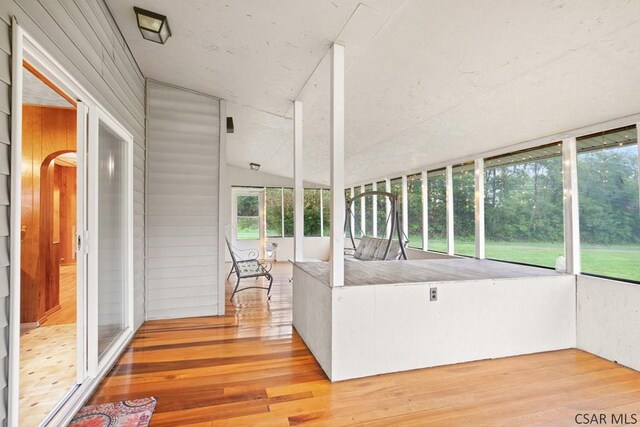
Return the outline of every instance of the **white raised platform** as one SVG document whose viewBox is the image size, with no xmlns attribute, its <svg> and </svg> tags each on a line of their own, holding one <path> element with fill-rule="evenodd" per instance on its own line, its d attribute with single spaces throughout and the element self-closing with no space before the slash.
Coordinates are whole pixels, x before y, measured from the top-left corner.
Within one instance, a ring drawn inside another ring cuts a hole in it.
<svg viewBox="0 0 640 427">
<path fill-rule="evenodd" d="M 341 380 L 399 371 L 478 360 L 576 347 L 576 310 L 575 276 L 559 274 L 551 270 L 475 259 L 452 259 L 388 262 L 350 262 L 345 265 L 345 287 L 328 287 L 328 263 L 294 263 L 293 298 L 293 324 L 331 380 Z M 438 287 L 438 301 L 431 302 L 429 296 L 432 287 Z"/>
</svg>

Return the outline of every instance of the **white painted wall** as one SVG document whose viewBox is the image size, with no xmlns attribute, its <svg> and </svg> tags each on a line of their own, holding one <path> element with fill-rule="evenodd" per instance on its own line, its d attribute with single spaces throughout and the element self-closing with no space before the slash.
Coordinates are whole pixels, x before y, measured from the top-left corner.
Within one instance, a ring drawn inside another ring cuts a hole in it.
<svg viewBox="0 0 640 427">
<path fill-rule="evenodd" d="M 578 348 L 640 371 L 640 285 L 593 277 L 577 275 L 577 344 Z"/>
<path fill-rule="evenodd" d="M 293 325 L 327 375 L 331 378 L 332 372 L 331 362 L 332 352 L 332 295 L 331 288 L 294 265 L 293 302 Z"/>
</svg>

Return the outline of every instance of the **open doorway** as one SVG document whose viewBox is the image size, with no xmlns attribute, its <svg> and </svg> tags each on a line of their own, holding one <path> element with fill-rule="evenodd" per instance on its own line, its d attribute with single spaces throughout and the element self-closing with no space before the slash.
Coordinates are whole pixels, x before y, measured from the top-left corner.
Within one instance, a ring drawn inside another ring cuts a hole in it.
<svg viewBox="0 0 640 427">
<path fill-rule="evenodd" d="M 77 278 L 75 241 L 77 218 L 77 120 L 76 103 L 37 70 L 25 62 L 23 68 L 22 145 L 21 242 L 20 313 L 21 327 L 20 350 L 20 376 L 19 417 L 20 425 L 33 426 L 40 424 L 77 385 Z"/>
</svg>

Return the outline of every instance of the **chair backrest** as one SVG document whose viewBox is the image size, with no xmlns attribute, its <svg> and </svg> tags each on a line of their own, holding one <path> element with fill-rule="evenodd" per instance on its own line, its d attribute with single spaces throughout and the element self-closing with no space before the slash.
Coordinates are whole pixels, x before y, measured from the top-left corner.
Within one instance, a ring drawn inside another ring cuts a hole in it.
<svg viewBox="0 0 640 427">
<path fill-rule="evenodd" d="M 237 267 L 237 261 L 236 256 L 230 243 L 228 239 L 228 238 L 225 237 L 225 240 L 229 251 L 232 259 L 233 264 Z"/>
</svg>

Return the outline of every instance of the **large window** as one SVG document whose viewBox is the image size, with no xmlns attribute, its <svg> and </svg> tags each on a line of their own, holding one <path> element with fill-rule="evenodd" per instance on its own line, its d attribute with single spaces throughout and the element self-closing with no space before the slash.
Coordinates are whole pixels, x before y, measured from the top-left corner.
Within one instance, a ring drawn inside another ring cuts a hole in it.
<svg viewBox="0 0 640 427">
<path fill-rule="evenodd" d="M 291 188 L 283 188 L 283 199 L 284 221 L 283 220 L 284 236 L 287 237 L 294 237 L 294 213 L 295 215 L 294 206 L 294 190 Z"/>
<path fill-rule="evenodd" d="M 422 213 L 423 209 L 422 198 L 422 179 L 421 174 L 416 174 L 407 177 L 408 214 L 409 247 L 421 249 L 423 248 L 423 234 Z"/>
<path fill-rule="evenodd" d="M 446 169 L 435 170 L 427 173 L 428 194 L 428 249 L 434 251 L 443 252 L 447 252 L 447 235 L 446 212 Z"/>
<path fill-rule="evenodd" d="M 561 149 L 560 142 L 542 147 L 485 160 L 485 253 L 487 258 L 548 267 L 554 267 L 556 258 L 564 253 L 563 240 L 563 195 Z"/>
<path fill-rule="evenodd" d="M 282 221 L 283 219 L 282 211 L 283 203 L 283 188 L 271 188 L 267 187 L 265 191 L 266 215 L 266 219 L 267 237 L 283 237 L 283 225 Z"/>
<path fill-rule="evenodd" d="M 377 205 L 377 237 L 384 238 L 386 237 L 386 223 L 387 219 L 386 206 L 388 199 L 388 197 L 378 196 L 376 201 Z M 377 191 L 386 192 L 386 181 L 381 181 L 376 184 Z"/>
<path fill-rule="evenodd" d="M 459 165 L 453 167 L 453 202 L 454 224 L 454 246 L 455 254 L 469 256 L 475 256 L 475 191 L 474 164 L 472 162 Z"/>
<path fill-rule="evenodd" d="M 636 127 L 629 127 L 587 136 L 577 140 L 579 215 L 581 250 L 581 264 L 583 272 L 615 278 L 640 281 L 640 224 L 638 174 L 638 151 Z"/>
<path fill-rule="evenodd" d="M 402 177 L 392 179 L 390 182 L 391 186 L 391 192 L 396 196 L 397 200 L 398 220 L 400 224 L 400 228 L 402 231 L 403 227 L 402 220 L 403 220 L 402 197 Z M 393 236 L 398 232 L 394 229 L 392 232 Z"/>
<path fill-rule="evenodd" d="M 331 216 L 330 212 L 331 206 L 331 189 L 322 189 L 323 215 L 323 236 L 330 236 L 330 220 Z"/>
<path fill-rule="evenodd" d="M 373 236 L 373 196 L 366 196 L 363 200 L 365 207 L 365 234 L 368 236 Z M 365 192 L 371 192 L 373 187 L 371 183 L 365 186 Z"/>
<path fill-rule="evenodd" d="M 237 240 L 256 240 L 260 239 L 259 195 L 238 195 L 236 198 L 237 216 L 236 223 L 237 224 L 236 235 Z"/>
<path fill-rule="evenodd" d="M 321 236 L 321 227 L 322 227 L 320 215 L 321 210 L 320 199 L 321 196 L 320 189 L 312 189 L 306 188 L 304 191 L 304 236 Z"/>
</svg>

